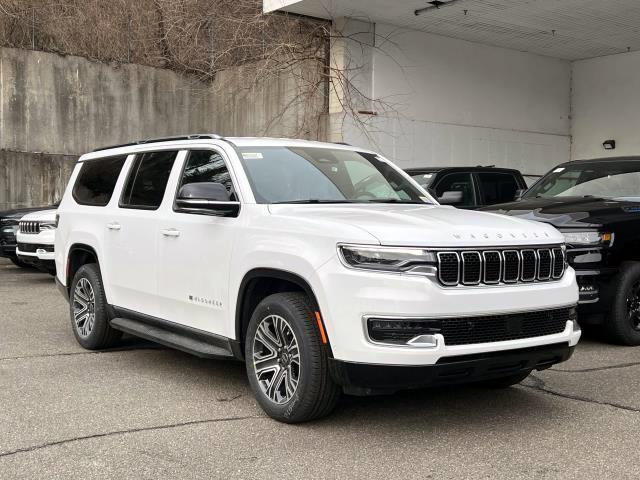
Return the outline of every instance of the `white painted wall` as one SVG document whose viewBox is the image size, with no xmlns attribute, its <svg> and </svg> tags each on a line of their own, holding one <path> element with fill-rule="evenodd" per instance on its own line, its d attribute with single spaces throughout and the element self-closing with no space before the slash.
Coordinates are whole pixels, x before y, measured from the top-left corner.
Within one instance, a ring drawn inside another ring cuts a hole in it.
<svg viewBox="0 0 640 480">
<path fill-rule="evenodd" d="M 371 24 L 349 21 L 339 27 L 348 35 L 369 33 L 370 43 L 375 37 L 375 49 L 352 41 L 346 51 L 350 58 L 340 60 L 352 67 L 360 64 L 372 71 L 358 73 L 357 88 L 376 99 L 364 109 L 379 111 L 379 116 L 358 115 L 358 121 L 332 110 L 332 131 L 348 143 L 364 145 L 380 150 L 402 166 L 470 165 L 487 164 L 514 166 L 527 173 L 542 173 L 570 157 L 570 64 L 564 61 L 377 24 L 374 33 Z M 364 135 L 357 121 L 367 122 L 369 135 Z"/>
<path fill-rule="evenodd" d="M 572 159 L 595 158 L 613 156 L 640 155 L 640 52 L 634 52 L 573 62 L 572 116 L 573 120 L 572 128 L 573 142 Z M 602 142 L 608 139 L 616 139 L 616 149 L 609 151 L 603 149 Z"/>
</svg>

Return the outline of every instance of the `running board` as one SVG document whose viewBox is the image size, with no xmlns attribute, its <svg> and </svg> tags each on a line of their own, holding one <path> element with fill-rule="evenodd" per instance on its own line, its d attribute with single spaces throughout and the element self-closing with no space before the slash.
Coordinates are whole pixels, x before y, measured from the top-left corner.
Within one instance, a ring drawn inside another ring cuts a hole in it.
<svg viewBox="0 0 640 480">
<path fill-rule="evenodd" d="M 127 318 L 115 318 L 110 321 L 110 325 L 115 329 L 145 339 L 203 358 L 232 359 L 237 358 L 233 352 L 233 348 L 229 339 L 168 322 L 159 323 L 156 318 L 153 323 L 146 321 Z"/>
</svg>

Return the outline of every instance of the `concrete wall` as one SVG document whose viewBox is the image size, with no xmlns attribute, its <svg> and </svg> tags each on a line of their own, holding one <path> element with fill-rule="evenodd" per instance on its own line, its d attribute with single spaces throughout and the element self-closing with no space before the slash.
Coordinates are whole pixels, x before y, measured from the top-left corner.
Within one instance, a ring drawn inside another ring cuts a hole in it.
<svg viewBox="0 0 640 480">
<path fill-rule="evenodd" d="M 572 131 L 573 139 L 572 158 L 577 159 L 632 155 L 640 155 L 640 51 L 573 62 L 572 116 L 573 120 Z M 616 140 L 616 150 L 604 150 L 602 143 L 608 139 Z"/>
<path fill-rule="evenodd" d="M 332 109 L 332 134 L 335 138 L 342 131 L 344 141 L 371 146 L 380 150 L 403 166 L 496 164 L 514 166 L 528 173 L 543 173 L 555 164 L 568 160 L 570 153 L 570 64 L 564 61 L 407 30 L 350 20 L 336 26 L 349 37 L 343 58 L 336 60 L 353 68 L 359 64 L 364 68 L 354 80 L 358 91 L 374 99 L 366 109 L 376 111 L 378 116 L 352 115 Z"/>
<path fill-rule="evenodd" d="M 0 211 L 17 207 L 42 206 L 49 205 L 61 199 L 66 184 L 78 157 L 72 156 L 40 153 L 38 154 L 0 150 Z"/>
<path fill-rule="evenodd" d="M 260 65 L 251 65 L 223 72 L 210 84 L 205 84 L 171 71 L 136 65 L 112 66 L 89 61 L 84 58 L 0 47 L 0 172 L 6 172 L 0 183 L 0 207 L 34 204 L 52 197 L 49 193 L 39 196 L 34 193 L 42 188 L 47 192 L 60 192 L 67 180 L 68 170 L 59 163 L 60 155 L 74 157 L 98 147 L 140 139 L 196 132 L 216 132 L 225 135 L 264 135 L 322 139 L 326 131 L 324 88 L 301 94 L 305 85 L 316 85 L 321 74 L 312 67 L 301 65 L 289 72 L 270 75 L 260 70 Z M 26 162 L 25 171 L 19 161 Z"/>
</svg>

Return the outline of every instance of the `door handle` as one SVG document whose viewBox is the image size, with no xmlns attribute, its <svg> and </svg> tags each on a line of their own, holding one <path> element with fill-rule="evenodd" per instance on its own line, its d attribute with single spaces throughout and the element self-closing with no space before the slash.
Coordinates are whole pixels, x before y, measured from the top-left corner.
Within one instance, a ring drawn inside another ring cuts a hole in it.
<svg viewBox="0 0 640 480">
<path fill-rule="evenodd" d="M 107 224 L 107 228 L 111 230 L 116 230 L 116 231 L 121 229 L 121 225 L 119 223 L 115 222 Z"/>
<path fill-rule="evenodd" d="M 170 229 L 165 229 L 161 230 L 162 235 L 166 236 L 167 237 L 179 237 L 180 235 L 180 231 L 176 229 L 172 228 Z"/>
</svg>

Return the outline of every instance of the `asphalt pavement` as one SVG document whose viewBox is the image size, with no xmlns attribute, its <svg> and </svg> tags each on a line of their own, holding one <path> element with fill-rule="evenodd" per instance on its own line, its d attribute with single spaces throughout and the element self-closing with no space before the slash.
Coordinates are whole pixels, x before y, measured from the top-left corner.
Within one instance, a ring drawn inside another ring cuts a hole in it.
<svg viewBox="0 0 640 480">
<path fill-rule="evenodd" d="M 84 351 L 76 342 L 71 330 L 67 304 L 55 287 L 52 276 L 18 268 L 0 258 L 0 479 L 70 478 L 87 479 L 177 478 L 210 479 L 252 478 L 485 479 L 636 479 L 640 477 L 640 463 L 637 458 L 640 430 L 640 348 L 611 346 L 592 339 L 581 341 L 572 360 L 529 377 L 523 384 L 499 392 L 467 387 L 413 391 L 379 397 L 344 397 L 331 417 L 314 423 L 290 426 L 267 419 L 252 397 L 242 363 L 202 360 L 129 337 L 116 349 L 100 353 Z"/>
</svg>

